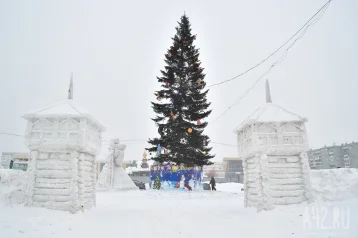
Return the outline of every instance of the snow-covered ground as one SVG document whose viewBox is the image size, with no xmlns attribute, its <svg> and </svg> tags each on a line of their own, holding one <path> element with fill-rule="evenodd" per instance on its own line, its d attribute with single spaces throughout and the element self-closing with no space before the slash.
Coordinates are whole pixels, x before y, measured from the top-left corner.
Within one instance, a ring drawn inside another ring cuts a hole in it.
<svg viewBox="0 0 358 238">
<path fill-rule="evenodd" d="M 358 170 L 339 169 L 331 170 L 312 171 L 312 187 L 317 200 L 311 204 L 303 204 L 287 206 L 277 206 L 274 210 L 257 213 L 254 208 L 243 208 L 242 184 L 229 183 L 217 185 L 217 192 L 205 191 L 201 192 L 137 191 L 118 193 L 109 193 L 101 192 L 97 193 L 97 207 L 77 214 L 67 212 L 28 207 L 16 203 L 21 201 L 21 171 L 16 175 L 0 171 L 0 237 L 26 237 L 33 238 L 64 237 L 68 238 L 117 237 L 154 237 L 158 238 L 167 237 L 255 237 L 259 238 L 316 237 L 358 237 Z"/>
</svg>

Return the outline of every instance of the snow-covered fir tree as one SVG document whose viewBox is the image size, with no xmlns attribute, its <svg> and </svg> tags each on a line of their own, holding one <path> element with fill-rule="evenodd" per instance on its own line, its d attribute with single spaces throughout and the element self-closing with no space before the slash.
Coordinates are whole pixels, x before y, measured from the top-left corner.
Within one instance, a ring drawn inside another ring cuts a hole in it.
<svg viewBox="0 0 358 238">
<path fill-rule="evenodd" d="M 205 76 L 199 60 L 199 50 L 195 48 L 193 43 L 197 36 L 192 35 L 188 17 L 183 15 L 178 27 L 176 27 L 177 32 L 173 39 L 173 44 L 170 48 L 165 56 L 166 69 L 161 71 L 162 77 L 157 77 L 162 89 L 156 92 L 157 102 L 152 102 L 152 107 L 157 115 L 153 120 L 156 124 L 158 128 L 159 138 L 149 139 L 149 143 L 154 146 L 147 149 L 151 152 L 156 152 L 156 156 L 152 159 L 160 163 L 167 162 L 172 162 L 189 166 L 201 166 L 211 164 L 210 159 L 215 157 L 209 153 L 212 148 L 208 147 L 209 141 L 209 137 L 203 133 L 208 123 L 202 120 L 209 116 L 212 110 L 208 110 L 210 104 L 207 100 L 207 94 L 209 90 L 205 88 L 206 84 L 204 80 Z"/>
</svg>

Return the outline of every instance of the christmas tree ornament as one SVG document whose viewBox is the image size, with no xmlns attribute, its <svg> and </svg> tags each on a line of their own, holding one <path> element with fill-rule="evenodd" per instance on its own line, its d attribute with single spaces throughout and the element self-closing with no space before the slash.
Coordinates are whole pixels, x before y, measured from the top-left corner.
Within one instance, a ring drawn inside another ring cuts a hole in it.
<svg viewBox="0 0 358 238">
<path fill-rule="evenodd" d="M 171 57 L 172 55 L 170 51 L 168 51 L 168 56 Z"/>
<path fill-rule="evenodd" d="M 162 150 L 162 148 L 160 144 L 158 144 L 157 148 L 157 152 L 159 152 L 159 154 Z"/>
<path fill-rule="evenodd" d="M 201 80 L 199 78 L 196 82 L 198 86 L 201 84 Z"/>
<path fill-rule="evenodd" d="M 201 122 L 199 118 L 197 121 L 197 125 L 201 125 Z"/>
<path fill-rule="evenodd" d="M 172 97 L 170 100 L 172 104 L 174 103 L 174 99 Z"/>
<path fill-rule="evenodd" d="M 181 141 L 180 139 L 181 144 L 185 144 L 186 143 L 186 139 L 185 138 L 181 138 Z"/>
<path fill-rule="evenodd" d="M 168 85 L 168 82 L 165 82 L 165 85 Z"/>
<path fill-rule="evenodd" d="M 188 42 L 185 40 L 182 42 L 185 44 Z"/>
<path fill-rule="evenodd" d="M 201 69 L 200 67 L 197 68 L 199 72 Z"/>
<path fill-rule="evenodd" d="M 199 61 L 196 61 L 195 64 L 199 64 Z"/>
<path fill-rule="evenodd" d="M 188 130 L 188 133 L 192 133 L 193 129 L 192 131 L 192 128 L 188 128 L 187 132 Z"/>
<path fill-rule="evenodd" d="M 164 154 L 168 155 L 168 150 L 166 149 L 164 149 Z"/>
<path fill-rule="evenodd" d="M 159 95 L 157 98 L 158 101 L 161 101 L 161 97 Z"/>
</svg>

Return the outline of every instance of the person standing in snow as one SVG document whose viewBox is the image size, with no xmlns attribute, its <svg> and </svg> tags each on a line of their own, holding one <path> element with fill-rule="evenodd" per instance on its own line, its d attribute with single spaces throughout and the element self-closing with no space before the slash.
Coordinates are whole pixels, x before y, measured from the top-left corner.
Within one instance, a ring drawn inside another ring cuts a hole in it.
<svg viewBox="0 0 358 238">
<path fill-rule="evenodd" d="M 215 189 L 216 183 L 214 177 L 212 177 L 210 181 L 209 186 L 210 184 L 213 192 L 215 190 L 216 192 L 216 187 Z"/>
</svg>

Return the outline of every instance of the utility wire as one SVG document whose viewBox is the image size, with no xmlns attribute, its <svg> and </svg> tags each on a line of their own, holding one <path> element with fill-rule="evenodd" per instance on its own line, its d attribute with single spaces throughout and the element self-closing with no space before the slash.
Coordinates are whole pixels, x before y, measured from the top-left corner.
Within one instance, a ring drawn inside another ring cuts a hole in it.
<svg viewBox="0 0 358 238">
<path fill-rule="evenodd" d="M 283 44 L 269 55 L 261 61 L 255 65 L 245 71 L 234 77 L 230 79 L 222 81 L 223 82 L 216 83 L 208 86 L 208 88 L 221 85 L 222 84 L 229 82 L 238 78 L 248 73 L 259 66 L 265 62 L 278 52 L 280 50 L 289 42 L 310 23 L 312 19 L 318 15 L 321 11 L 326 9 L 332 0 L 328 0 L 310 19 L 293 35 Z"/>
<path fill-rule="evenodd" d="M 25 136 L 17 134 L 2 132 L 0 132 L 0 135 L 7 135 L 21 137 L 25 137 Z"/>
<path fill-rule="evenodd" d="M 328 7 L 328 4 L 332 1 L 330 0 L 324 5 L 325 6 L 318 11 L 314 16 L 317 16 L 318 13 L 321 12 L 321 14 L 316 20 L 311 22 L 307 25 L 308 24 L 305 24 L 305 28 L 300 34 L 289 46 L 281 56 L 281 57 L 272 64 L 268 70 L 255 81 L 253 85 L 249 88 L 231 105 L 217 117 L 212 121 L 208 124 L 210 125 L 214 122 L 221 118 L 221 117 L 229 111 L 234 107 L 238 105 L 249 93 L 249 92 L 253 90 L 258 83 L 259 82 L 267 75 L 271 72 L 274 67 L 286 59 L 287 56 L 289 51 L 295 44 L 295 43 L 303 37 L 307 31 L 309 27 L 313 25 L 319 21 L 323 16 Z"/>
<path fill-rule="evenodd" d="M 210 142 L 210 143 L 219 145 L 228 146 L 235 147 L 239 147 L 236 145 L 228 144 L 224 143 L 214 142 Z"/>
</svg>

